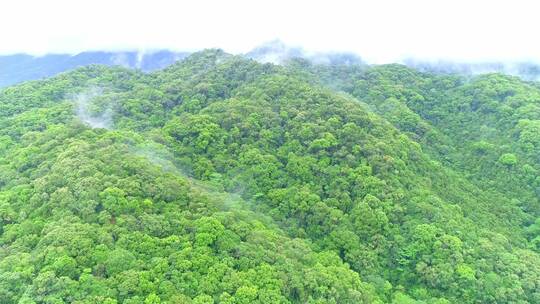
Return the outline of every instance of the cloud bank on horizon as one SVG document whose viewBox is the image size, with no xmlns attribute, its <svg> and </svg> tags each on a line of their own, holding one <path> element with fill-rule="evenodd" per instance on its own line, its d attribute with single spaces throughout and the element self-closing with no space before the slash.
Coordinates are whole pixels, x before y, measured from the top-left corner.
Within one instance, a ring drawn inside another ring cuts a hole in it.
<svg viewBox="0 0 540 304">
<path fill-rule="evenodd" d="M 146 1 L 133 1 L 5 0 L 0 3 L 0 10 L 4 13 L 0 21 L 0 54 L 27 53 L 37 55 L 49 53 L 76 53 L 89 50 L 145 50 L 166 49 L 188 51 L 217 47 L 233 53 L 244 53 L 268 41 L 279 39 L 290 45 L 316 52 L 350 52 L 358 54 L 369 63 L 381 63 L 399 61 L 405 58 L 420 58 L 424 60 L 450 60 L 466 62 L 485 61 L 540 61 L 540 43 L 535 34 L 538 24 L 536 15 L 540 6 L 534 1 L 418 1 L 349 1 L 345 0 L 323 1 L 252 1 L 242 0 L 220 1 L 203 0 L 191 1 L 158 0 Z"/>
</svg>

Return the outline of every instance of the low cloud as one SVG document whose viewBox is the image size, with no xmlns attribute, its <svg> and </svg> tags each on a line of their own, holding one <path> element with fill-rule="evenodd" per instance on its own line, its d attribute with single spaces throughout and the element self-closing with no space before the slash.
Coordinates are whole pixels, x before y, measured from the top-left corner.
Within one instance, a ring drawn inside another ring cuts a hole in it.
<svg viewBox="0 0 540 304">
<path fill-rule="evenodd" d="M 98 110 L 98 106 L 93 102 L 95 98 L 102 96 L 103 92 L 103 88 L 92 88 L 84 92 L 77 94 L 73 97 L 75 104 L 75 113 L 78 119 L 91 128 L 97 128 L 112 129 L 113 124 L 112 113 L 112 105 L 110 104 L 105 105 L 105 109 L 100 111 Z"/>
<path fill-rule="evenodd" d="M 358 55 L 348 52 L 316 52 L 308 51 L 300 47 L 294 47 L 288 46 L 279 40 L 273 40 L 255 48 L 251 51 L 245 54 L 249 58 L 256 60 L 261 63 L 270 63 L 279 65 L 287 63 L 290 60 L 296 58 L 301 58 L 309 61 L 314 64 L 327 65 L 348 65 L 363 64 L 362 60 Z"/>
<path fill-rule="evenodd" d="M 478 75 L 492 73 L 499 73 L 508 75 L 517 76 L 527 81 L 540 81 L 540 64 L 533 62 L 466 62 L 468 63 L 449 61 L 426 61 L 415 59 L 407 59 L 402 62 L 408 66 L 424 72 L 447 74 Z"/>
</svg>

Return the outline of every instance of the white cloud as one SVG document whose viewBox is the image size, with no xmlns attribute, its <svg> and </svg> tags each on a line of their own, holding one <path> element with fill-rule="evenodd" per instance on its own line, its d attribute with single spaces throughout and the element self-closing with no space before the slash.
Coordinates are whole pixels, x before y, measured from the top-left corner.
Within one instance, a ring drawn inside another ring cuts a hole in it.
<svg viewBox="0 0 540 304">
<path fill-rule="evenodd" d="M 292 1 L 288 0 L 258 1 L 237 0 L 221 1 L 200 0 L 192 1 L 153 0 L 149 1 L 128 1 L 96 0 L 89 1 L 61 0 L 40 1 L 20 0 L 2 0 L 0 4 L 0 53 L 26 52 L 36 54 L 51 52 L 65 52 L 74 53 L 86 50 L 150 49 L 167 48 L 178 50 L 194 50 L 210 47 L 219 47 L 231 52 L 244 52 L 264 42 L 278 38 L 291 45 L 298 45 L 312 51 L 352 51 L 373 62 L 393 61 L 405 56 L 412 56 L 426 59 L 483 60 L 517 60 L 530 59 L 540 62 L 540 44 L 536 32 L 539 27 L 537 15 L 540 7 L 535 1 L 435 1 L 414 0 L 410 1 L 347 1 L 343 0 L 323 1 Z"/>
</svg>

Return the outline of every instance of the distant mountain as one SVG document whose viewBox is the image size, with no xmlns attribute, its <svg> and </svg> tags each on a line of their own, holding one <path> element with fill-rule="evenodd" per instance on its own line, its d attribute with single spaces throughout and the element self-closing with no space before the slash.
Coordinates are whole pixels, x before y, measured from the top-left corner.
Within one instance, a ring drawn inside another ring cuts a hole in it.
<svg viewBox="0 0 540 304">
<path fill-rule="evenodd" d="M 75 55 L 67 54 L 51 54 L 43 56 L 34 56 L 26 54 L 19 54 L 0 56 L 0 88 L 25 81 L 46 78 L 82 66 L 93 64 L 101 64 L 109 66 L 116 65 L 148 72 L 164 68 L 188 56 L 188 52 L 175 52 L 166 50 L 149 52 L 133 51 L 110 52 L 102 51 L 93 51 L 83 52 Z M 300 47 L 289 46 L 279 40 L 274 40 L 263 44 L 244 54 L 244 56 L 262 63 L 288 64 L 294 61 L 307 62 L 317 65 L 338 66 L 355 66 L 364 67 L 368 65 L 360 56 L 349 52 L 316 52 L 308 51 Z M 483 62 L 467 63 L 441 60 L 437 61 L 430 61 L 408 58 L 401 62 L 407 66 L 420 71 L 438 74 L 451 74 L 474 75 L 492 73 L 499 73 L 516 76 L 528 81 L 540 81 L 540 64 L 528 62 L 515 62 L 511 63 L 497 62 Z"/>
<path fill-rule="evenodd" d="M 131 68 L 136 68 L 145 71 L 152 71 L 166 67 L 173 63 L 186 57 L 188 53 L 163 50 L 154 52 L 139 52 L 135 51 L 121 52 L 105 52 L 101 51 L 89 52 L 83 52 L 77 55 L 63 54 L 54 54 L 37 57 L 25 54 L 19 54 L 4 56 L 0 56 L 0 87 L 6 86 L 29 80 L 34 80 L 53 76 L 61 72 L 69 70 L 78 67 L 93 64 L 101 64 L 111 66 L 118 65 Z"/>
</svg>

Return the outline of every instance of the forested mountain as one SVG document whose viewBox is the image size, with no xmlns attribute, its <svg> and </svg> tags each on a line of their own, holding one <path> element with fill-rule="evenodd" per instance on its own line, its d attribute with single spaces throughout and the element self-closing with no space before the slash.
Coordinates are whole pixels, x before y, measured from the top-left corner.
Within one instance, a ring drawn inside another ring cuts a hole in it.
<svg viewBox="0 0 540 304">
<path fill-rule="evenodd" d="M 144 52 L 140 51 L 114 52 L 91 51 L 87 52 L 83 52 L 75 55 L 65 54 L 56 54 L 40 56 L 33 56 L 25 54 L 21 54 L 0 56 L 0 88 L 29 80 L 35 80 L 53 76 L 59 73 L 79 67 L 94 64 L 100 64 L 114 66 L 120 66 L 140 69 L 144 71 L 151 71 L 163 68 L 173 63 L 186 57 L 189 53 L 182 53 L 163 50 L 163 51 Z"/>
<path fill-rule="evenodd" d="M 474 77 L 425 73 L 401 65 L 315 64 L 303 59 L 291 59 L 281 66 L 256 61 L 215 50 L 198 52 L 164 69 L 150 73 L 118 67 L 95 65 L 80 68 L 46 79 L 0 89 L 0 303 L 528 303 L 540 303 L 540 84 L 496 73 Z"/>
</svg>

